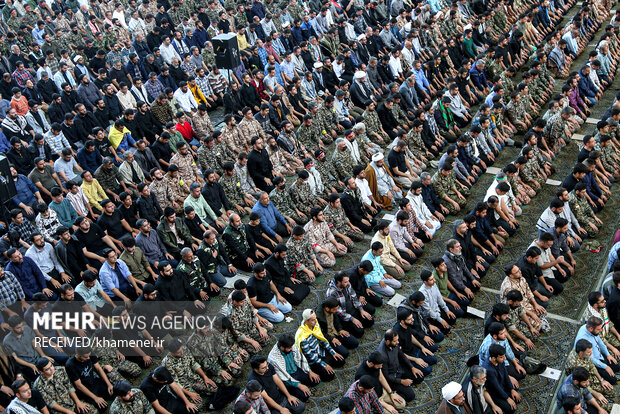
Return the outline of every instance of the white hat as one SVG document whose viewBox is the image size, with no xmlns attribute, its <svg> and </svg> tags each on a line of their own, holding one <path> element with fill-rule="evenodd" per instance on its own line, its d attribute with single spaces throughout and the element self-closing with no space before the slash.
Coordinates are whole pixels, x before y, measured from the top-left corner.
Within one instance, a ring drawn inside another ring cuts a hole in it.
<svg viewBox="0 0 620 414">
<path fill-rule="evenodd" d="M 462 387 L 459 383 L 452 381 L 447 384 L 443 387 L 442 388 L 442 395 L 445 400 L 448 401 L 454 398 L 461 391 Z"/>
<path fill-rule="evenodd" d="M 379 161 L 384 159 L 384 155 L 381 153 L 375 153 L 372 157 L 372 161 L 375 162 Z"/>
<path fill-rule="evenodd" d="M 315 313 L 315 311 L 311 309 L 305 309 L 302 314 L 302 316 L 303 322 L 304 322 L 311 318 Z"/>
<path fill-rule="evenodd" d="M 354 75 L 354 79 L 360 79 L 366 77 L 366 72 L 362 71 L 356 71 Z"/>
<path fill-rule="evenodd" d="M 356 39 L 359 41 L 365 38 L 366 37 L 365 34 L 361 34 L 359 35 L 358 35 Z"/>
<path fill-rule="evenodd" d="M 323 64 L 320 62 L 315 62 L 313 66 L 315 69 L 323 67 Z"/>
<path fill-rule="evenodd" d="M 81 55 L 77 55 L 73 58 L 73 62 L 76 63 L 83 57 Z"/>
</svg>

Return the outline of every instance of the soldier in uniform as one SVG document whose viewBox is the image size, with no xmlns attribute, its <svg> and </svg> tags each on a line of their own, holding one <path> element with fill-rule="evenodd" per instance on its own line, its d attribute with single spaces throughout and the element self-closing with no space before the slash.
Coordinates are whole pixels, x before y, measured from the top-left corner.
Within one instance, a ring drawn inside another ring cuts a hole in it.
<svg viewBox="0 0 620 414">
<path fill-rule="evenodd" d="M 42 374 L 34 381 L 33 388 L 40 392 L 49 409 L 60 411 L 60 408 L 70 411 L 79 411 L 85 414 L 97 414 L 97 409 L 89 403 L 84 402 L 79 399 L 64 367 L 54 367 L 53 363 L 47 358 L 39 358 L 36 362 L 37 370 Z"/>
<path fill-rule="evenodd" d="M 257 202 L 250 194 L 246 194 L 242 189 L 241 184 L 235 171 L 235 164 L 229 161 L 223 164 L 223 174 L 219 180 L 219 182 L 229 202 L 239 214 L 243 216 L 250 214 L 252 206 Z"/>
<path fill-rule="evenodd" d="M 467 200 L 466 199 L 457 188 L 456 181 L 453 171 L 453 166 L 448 162 L 444 162 L 443 167 L 432 176 L 432 184 L 435 191 L 442 204 L 449 210 L 449 214 L 453 215 L 460 211 L 465 205 Z"/>
<path fill-rule="evenodd" d="M 383 148 L 387 143 L 386 139 L 387 140 L 389 137 L 382 127 L 377 113 L 375 109 L 375 104 L 373 101 L 369 101 L 363 114 L 365 127 L 366 127 L 366 136 L 374 143 Z"/>
<path fill-rule="evenodd" d="M 305 237 L 305 231 L 303 227 L 299 226 L 295 226 L 289 239 L 286 244 L 287 249 L 287 255 L 285 259 L 285 264 L 290 270 L 293 276 L 305 283 L 309 284 L 314 282 L 314 280 L 322 274 L 323 268 L 318 261 L 313 249 L 307 237 Z"/>
<path fill-rule="evenodd" d="M 311 219 L 304 227 L 308 239 L 313 248 L 318 261 L 322 267 L 329 268 L 335 266 L 336 257 L 340 257 L 347 253 L 347 247 L 338 242 L 330 230 L 321 207 L 313 207 L 310 212 Z"/>
<path fill-rule="evenodd" d="M 178 211 L 180 205 L 177 202 L 177 198 L 175 198 L 175 194 L 172 189 L 168 184 L 167 180 L 164 179 L 164 175 L 161 169 L 155 168 L 150 172 L 152 180 L 149 187 L 151 192 L 154 194 L 161 208 L 164 209 L 168 207 L 171 207 Z"/>
<path fill-rule="evenodd" d="M 267 139 L 267 135 L 258 120 L 254 119 L 251 108 L 247 107 L 242 109 L 243 117 L 238 126 L 240 134 L 246 146 L 250 147 L 251 140 L 255 135 L 261 138 L 266 141 Z"/>
<path fill-rule="evenodd" d="M 326 147 L 323 142 L 324 135 L 322 134 L 320 129 L 318 125 L 314 120 L 311 114 L 305 114 L 303 120 L 303 122 L 299 128 L 297 132 L 298 137 L 300 141 L 304 147 L 307 151 L 313 151 L 318 148 L 322 148 L 325 149 Z"/>
<path fill-rule="evenodd" d="M 112 367 L 112 371 L 106 372 L 111 382 L 113 383 L 124 380 L 124 377 L 130 379 L 134 379 L 141 375 L 142 371 L 140 366 L 134 362 L 130 361 L 125 358 L 119 358 L 123 356 L 117 348 L 102 346 L 97 346 L 98 341 L 93 341 L 92 349 L 99 359 L 100 365 Z M 100 328 L 93 333 L 93 338 L 104 339 L 110 338 L 113 335 L 109 329 Z"/>
<path fill-rule="evenodd" d="M 538 163 L 534 157 L 533 149 L 527 146 L 523 148 L 522 153 L 525 158 L 526 162 L 521 168 L 522 177 L 524 182 L 529 185 L 536 189 L 540 188 L 542 184 L 546 181 L 546 177 L 544 176 L 544 172 L 539 169 Z"/>
<path fill-rule="evenodd" d="M 231 331 L 234 337 L 243 350 L 250 354 L 254 354 L 261 351 L 263 346 L 268 343 L 269 337 L 266 329 L 261 326 L 258 317 L 245 293 L 239 290 L 235 290 L 231 295 L 231 304 L 228 309 L 230 313 L 228 317 L 232 325 Z"/>
<path fill-rule="evenodd" d="M 149 402 L 142 391 L 138 388 L 132 388 L 128 382 L 124 381 L 114 383 L 113 392 L 115 398 L 110 407 L 109 412 L 111 414 L 155 414 L 155 410 Z"/>
<path fill-rule="evenodd" d="M 275 137 L 269 136 L 266 142 L 266 150 L 268 154 L 275 173 L 276 175 L 289 176 L 295 175 L 297 171 L 301 170 L 303 166 L 300 160 L 295 158 L 285 150 L 280 147 L 277 142 Z"/>
<path fill-rule="evenodd" d="M 586 184 L 582 182 L 578 182 L 573 190 L 569 195 L 569 204 L 572 211 L 579 222 L 587 231 L 590 238 L 596 237 L 603 222 L 595 214 L 590 205 L 586 196 Z"/>
<path fill-rule="evenodd" d="M 210 169 L 214 171 L 218 177 L 223 174 L 223 165 L 224 161 L 222 152 L 219 146 L 217 145 L 213 136 L 206 136 L 202 145 L 197 152 L 197 160 L 201 170 L 206 171 Z"/>
<path fill-rule="evenodd" d="M 341 192 L 344 190 L 344 183 L 341 181 L 333 163 L 328 160 L 323 149 L 317 149 L 314 153 L 316 161 L 314 165 L 320 174 L 325 187 L 325 193 L 330 194 L 330 193 Z"/>
<path fill-rule="evenodd" d="M 570 139 L 572 134 L 567 124 L 567 120 L 576 113 L 573 108 L 569 107 L 563 109 L 560 113 L 553 116 L 548 120 L 543 132 L 550 150 L 555 154 L 557 154 L 561 148 L 565 146 Z"/>
<path fill-rule="evenodd" d="M 353 244 L 351 240 L 358 242 L 363 240 L 364 236 L 360 229 L 352 224 L 346 215 L 344 210 L 341 205 L 340 194 L 331 194 L 328 198 L 328 204 L 323 211 L 325 219 L 334 236 L 341 238 L 347 246 L 351 247 Z"/>
<path fill-rule="evenodd" d="M 331 163 L 336 174 L 336 177 L 339 181 L 344 183 L 344 179 L 352 174 L 352 170 L 356 163 L 347 145 L 346 138 L 338 138 L 336 141 L 336 147 L 331 159 Z M 353 132 L 350 130 L 345 131 L 345 136 L 349 136 Z"/>
<path fill-rule="evenodd" d="M 174 377 L 176 383 L 184 389 L 202 395 L 209 395 L 215 393 L 218 388 L 214 381 L 207 376 L 200 365 L 189 352 L 185 352 L 183 344 L 181 340 L 174 338 L 168 345 L 169 352 L 162 361 L 161 365 L 169 370 Z M 201 403 L 204 403 L 204 398 Z"/>
<path fill-rule="evenodd" d="M 166 184 L 172 191 L 172 195 L 179 205 L 182 205 L 184 200 L 188 196 L 190 192 L 188 184 L 183 181 L 179 176 L 178 167 L 174 164 L 170 164 L 168 169 L 168 173 L 164 176 L 164 180 Z"/>
<path fill-rule="evenodd" d="M 175 164 L 178 168 L 178 173 L 180 180 L 184 181 L 185 185 L 189 186 L 194 182 L 204 183 L 204 181 L 200 175 L 193 156 L 190 151 L 189 145 L 184 141 L 176 143 L 177 152 L 170 160 L 170 164 Z"/>
<path fill-rule="evenodd" d="M 309 217 L 296 207 L 290 194 L 286 187 L 286 183 L 282 177 L 276 176 L 273 181 L 275 187 L 269 195 L 271 201 L 278 210 L 287 220 L 292 227 L 296 224 L 306 224 Z"/>
<path fill-rule="evenodd" d="M 177 270 L 183 273 L 187 277 L 188 281 L 192 288 L 207 292 L 208 295 L 212 297 L 220 295 L 220 285 L 216 284 L 210 276 L 218 270 L 207 269 L 205 264 L 196 256 L 191 248 L 183 248 L 180 253 L 181 259 L 177 266 Z"/>
<path fill-rule="evenodd" d="M 229 114 L 224 117 L 224 122 L 225 124 L 222 128 L 222 140 L 228 148 L 232 150 L 236 155 L 243 151 L 247 153 L 251 152 L 248 143 L 244 139 L 239 128 L 236 124 L 234 116 Z"/>
<path fill-rule="evenodd" d="M 206 374 L 208 374 L 219 387 L 224 387 L 231 386 L 235 378 L 241 375 L 241 367 L 235 360 L 232 353 L 223 341 L 225 337 L 215 330 L 204 327 L 197 327 L 195 332 L 188 338 L 186 346 L 188 350 L 203 368 Z"/>
<path fill-rule="evenodd" d="M 233 265 L 246 271 L 251 271 L 256 261 L 263 260 L 266 256 L 257 247 L 253 236 L 243 224 L 239 215 L 235 213 L 230 215 L 229 222 L 223 233 L 223 239 L 229 257 Z"/>
<path fill-rule="evenodd" d="M 298 178 L 292 185 L 289 190 L 289 193 L 294 204 L 298 210 L 302 211 L 305 215 L 309 215 L 310 209 L 314 206 L 320 206 L 318 196 L 314 195 L 308 183 L 309 178 L 309 174 L 307 170 L 302 170 L 297 173 Z"/>
<path fill-rule="evenodd" d="M 191 119 L 194 131 L 199 139 L 204 139 L 207 137 L 212 135 L 214 131 L 213 125 L 207 112 L 207 108 L 205 104 L 199 104 L 196 112 L 192 115 Z"/>
<path fill-rule="evenodd" d="M 567 373 L 572 373 L 577 367 L 581 367 L 587 370 L 590 375 L 589 388 L 594 391 L 596 391 L 610 398 L 614 398 L 615 396 L 614 387 L 607 381 L 602 378 L 593 362 L 591 358 L 593 344 L 585 338 L 577 341 L 574 348 L 569 353 L 566 362 L 566 368 Z M 610 404 L 601 405 L 602 409 L 606 409 L 610 412 L 610 407 L 605 407 Z"/>
</svg>

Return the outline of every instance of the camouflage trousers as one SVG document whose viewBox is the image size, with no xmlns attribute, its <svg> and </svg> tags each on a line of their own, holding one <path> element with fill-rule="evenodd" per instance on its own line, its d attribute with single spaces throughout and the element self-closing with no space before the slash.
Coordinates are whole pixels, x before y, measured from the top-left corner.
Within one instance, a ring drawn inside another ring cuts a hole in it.
<svg viewBox="0 0 620 414">
<path fill-rule="evenodd" d="M 254 340 L 258 342 L 263 348 L 268 342 L 270 337 L 262 338 L 255 327 L 251 332 L 244 332 L 245 335 Z M 248 354 L 252 355 L 258 352 L 250 343 L 244 341 L 239 343 L 239 344 Z"/>
<path fill-rule="evenodd" d="M 335 264 L 336 260 L 334 257 L 333 259 L 325 253 L 317 252 L 319 248 L 325 249 L 332 253 L 335 257 L 339 257 L 344 256 L 347 252 L 346 247 L 343 251 L 339 249 L 334 245 L 330 243 L 328 245 L 318 246 L 315 248 L 315 252 L 317 260 L 322 267 L 327 268 L 332 268 Z"/>
<path fill-rule="evenodd" d="M 456 193 L 450 192 L 448 195 L 452 200 L 456 202 L 461 209 L 466 205 L 467 201 L 466 199 L 462 199 L 457 196 Z M 453 204 L 442 199 L 441 204 L 448 209 L 450 215 L 454 215 L 458 213 L 458 212 Z M 467 197 L 467 196 L 462 190 L 463 197 Z"/>
<path fill-rule="evenodd" d="M 364 239 L 364 235 L 362 232 L 351 229 L 352 228 L 347 227 L 347 228 L 339 232 L 350 238 L 355 242 L 359 242 L 363 240 Z"/>
</svg>

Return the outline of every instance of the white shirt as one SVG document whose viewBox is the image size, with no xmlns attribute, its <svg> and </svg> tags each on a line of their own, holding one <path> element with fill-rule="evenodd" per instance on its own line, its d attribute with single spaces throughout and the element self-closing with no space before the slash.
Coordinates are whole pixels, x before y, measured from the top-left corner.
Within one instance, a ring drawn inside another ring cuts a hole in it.
<svg viewBox="0 0 620 414">
<path fill-rule="evenodd" d="M 356 178 L 355 181 L 359 189 L 362 196 L 362 202 L 365 204 L 371 205 L 373 201 L 369 198 L 372 194 L 371 190 L 370 190 L 368 182 L 365 178 L 363 179 Z"/>
<path fill-rule="evenodd" d="M 170 65 L 175 57 L 181 60 L 181 58 L 173 46 L 171 42 L 171 44 L 167 46 L 163 43 L 162 43 L 159 48 L 160 48 L 161 55 L 166 63 Z"/>
<path fill-rule="evenodd" d="M 126 93 L 124 93 L 121 91 L 117 91 L 117 96 L 120 102 L 124 109 L 128 109 L 130 108 L 135 110 L 137 108 L 137 104 L 135 98 L 128 89 Z"/>
<path fill-rule="evenodd" d="M 194 97 L 192 92 L 188 88 L 185 94 L 179 87 L 174 93 L 174 97 L 175 97 L 182 110 L 186 112 L 191 112 L 196 110 L 198 105 Z"/>
<path fill-rule="evenodd" d="M 402 65 L 400 58 L 397 58 L 392 55 L 390 57 L 389 63 L 392 73 L 395 78 L 398 78 L 402 73 L 403 72 Z"/>
</svg>

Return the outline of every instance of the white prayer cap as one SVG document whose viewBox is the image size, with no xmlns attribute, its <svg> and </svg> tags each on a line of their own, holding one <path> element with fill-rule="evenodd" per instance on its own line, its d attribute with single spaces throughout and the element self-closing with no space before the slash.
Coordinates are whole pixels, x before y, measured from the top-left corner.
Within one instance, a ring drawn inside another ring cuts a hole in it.
<svg viewBox="0 0 620 414">
<path fill-rule="evenodd" d="M 311 309 L 305 309 L 302 314 L 302 316 L 303 322 L 304 322 L 311 318 L 315 313 L 315 311 Z"/>
<path fill-rule="evenodd" d="M 354 79 L 360 79 L 366 77 L 366 72 L 362 71 L 356 71 L 354 75 Z"/>
<path fill-rule="evenodd" d="M 366 37 L 365 34 L 361 34 L 359 35 L 358 35 L 356 39 L 359 41 L 365 38 Z"/>
<path fill-rule="evenodd" d="M 379 161 L 384 159 L 384 155 L 381 153 L 375 153 L 372 157 L 372 161 L 375 162 Z"/>
<path fill-rule="evenodd" d="M 77 55 L 73 58 L 73 62 L 76 63 L 83 57 L 81 55 Z"/>
<path fill-rule="evenodd" d="M 313 66 L 314 66 L 315 69 L 323 67 L 323 64 L 320 62 L 315 62 Z"/>
<path fill-rule="evenodd" d="M 452 381 L 447 384 L 443 387 L 442 388 L 442 395 L 445 400 L 448 401 L 454 398 L 461 391 L 462 387 L 459 383 Z"/>
</svg>

